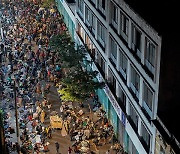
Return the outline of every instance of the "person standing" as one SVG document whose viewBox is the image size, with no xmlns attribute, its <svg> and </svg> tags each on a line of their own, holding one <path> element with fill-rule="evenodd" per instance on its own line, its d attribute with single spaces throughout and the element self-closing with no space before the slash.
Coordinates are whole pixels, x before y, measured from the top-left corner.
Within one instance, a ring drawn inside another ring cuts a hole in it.
<svg viewBox="0 0 180 154">
<path fill-rule="evenodd" d="M 57 153 L 59 153 L 59 150 L 60 146 L 58 142 L 55 142 L 56 148 Z"/>
<path fill-rule="evenodd" d="M 67 136 L 67 131 L 68 133 L 67 126 L 67 121 L 65 119 L 62 126 L 61 135 L 63 136 Z"/>
</svg>

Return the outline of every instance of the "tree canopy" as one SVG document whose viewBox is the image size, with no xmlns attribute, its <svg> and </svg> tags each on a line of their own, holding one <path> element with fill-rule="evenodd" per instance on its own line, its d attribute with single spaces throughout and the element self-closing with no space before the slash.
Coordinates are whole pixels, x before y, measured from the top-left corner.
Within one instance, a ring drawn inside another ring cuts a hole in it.
<svg viewBox="0 0 180 154">
<path fill-rule="evenodd" d="M 65 101 L 81 101 L 81 102 L 90 97 L 91 94 L 95 92 L 96 89 L 104 87 L 104 83 L 100 83 L 95 80 L 98 72 L 96 71 L 87 71 L 84 66 L 83 68 L 84 62 L 85 60 L 86 62 L 86 57 L 87 51 L 84 47 L 80 46 L 76 48 L 75 49 L 75 44 L 72 40 L 70 36 L 65 33 L 62 34 L 56 35 L 55 35 L 51 38 L 50 42 L 50 46 L 52 50 L 56 52 L 59 57 L 60 61 L 60 63 L 63 65 L 60 67 L 68 69 L 65 74 L 61 80 L 61 84 L 63 88 L 58 91 L 61 95 L 61 99 Z"/>
</svg>

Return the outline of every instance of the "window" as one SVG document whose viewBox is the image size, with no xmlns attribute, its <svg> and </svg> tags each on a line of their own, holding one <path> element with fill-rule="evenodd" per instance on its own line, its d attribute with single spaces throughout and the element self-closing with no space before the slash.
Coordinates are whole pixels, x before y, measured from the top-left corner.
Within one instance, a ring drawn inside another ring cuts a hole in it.
<svg viewBox="0 0 180 154">
<path fill-rule="evenodd" d="M 109 75 L 108 73 L 109 80 L 109 84 L 110 88 L 113 93 L 113 94 L 117 94 L 115 93 L 116 89 L 116 79 L 114 75 L 110 69 L 109 71 Z"/>
<path fill-rule="evenodd" d="M 139 75 L 133 67 L 131 65 L 131 80 L 130 87 L 133 92 L 137 98 L 139 98 L 139 94 L 140 80 L 140 76 Z"/>
<path fill-rule="evenodd" d="M 116 65 L 117 59 L 117 45 L 114 39 L 113 40 L 111 36 L 110 39 L 110 50 L 111 54 L 110 57 L 114 64 Z"/>
<path fill-rule="evenodd" d="M 111 11 L 112 9 L 111 14 L 111 23 L 115 29 L 117 29 L 118 21 L 118 10 L 117 6 L 113 3 L 111 1 Z"/>
<path fill-rule="evenodd" d="M 132 23 L 132 48 L 136 53 L 139 58 L 141 58 L 141 33 Z"/>
<path fill-rule="evenodd" d="M 95 21 L 96 19 L 94 14 L 92 12 L 91 16 L 92 14 L 91 18 L 91 22 L 90 22 L 92 27 L 92 31 L 94 35 L 95 33 Z"/>
<path fill-rule="evenodd" d="M 104 26 L 98 21 L 97 34 L 97 38 L 100 43 L 101 44 L 104 49 L 105 47 L 105 40 L 106 36 L 105 33 L 106 35 L 106 30 Z"/>
<path fill-rule="evenodd" d="M 130 103 L 129 114 L 129 115 L 137 130 L 138 126 L 138 117 L 137 113 L 134 108 L 133 108 L 131 104 Z"/>
<path fill-rule="evenodd" d="M 151 116 L 152 116 L 153 101 L 153 93 L 148 86 L 144 83 L 144 91 L 143 95 L 144 93 L 143 98 L 143 106 L 148 114 Z"/>
<path fill-rule="evenodd" d="M 127 59 L 121 49 L 120 51 L 120 66 L 119 70 L 121 74 L 124 78 L 126 81 L 127 67 Z"/>
<path fill-rule="evenodd" d="M 126 42 L 128 38 L 128 33 L 129 21 L 127 17 L 121 12 L 120 15 L 120 34 L 123 38 Z"/>
<path fill-rule="evenodd" d="M 78 22 L 78 34 L 80 37 L 83 42 L 84 40 L 84 31 L 80 24 Z"/>
<path fill-rule="evenodd" d="M 148 68 L 150 72 L 154 74 L 155 72 L 155 67 L 154 69 L 155 65 L 155 45 L 146 38 L 146 46 L 145 50 L 146 48 L 145 53 L 145 64 L 147 68 Z"/>
<path fill-rule="evenodd" d="M 145 128 L 144 124 L 142 124 L 141 133 L 142 138 L 144 142 L 145 143 L 147 148 L 148 148 L 148 152 L 149 151 L 150 143 L 150 135 L 146 128 Z"/>
<path fill-rule="evenodd" d="M 91 32 L 93 32 L 94 35 L 95 33 L 95 17 L 91 10 L 86 6 L 85 9 L 85 23 L 87 24 L 88 28 Z"/>
<path fill-rule="evenodd" d="M 97 57 L 96 61 L 101 69 L 101 72 L 104 77 L 105 71 L 105 61 L 101 54 L 98 52 L 97 53 Z"/>
<path fill-rule="evenodd" d="M 83 17 L 84 5 L 84 1 L 82 0 L 77 0 L 78 12 L 79 13 L 81 17 Z"/>
<path fill-rule="evenodd" d="M 126 107 L 126 95 L 125 95 L 123 90 L 121 88 L 119 84 L 118 87 L 119 85 L 119 89 L 118 100 L 124 105 L 122 106 Z"/>
<path fill-rule="evenodd" d="M 90 39 L 86 33 L 86 38 L 85 42 L 89 50 L 89 52 L 91 56 L 91 57 L 94 61 L 95 57 L 95 51 L 96 53 L 95 47 L 91 40 Z"/>
<path fill-rule="evenodd" d="M 85 22 L 89 27 L 90 25 L 90 11 L 87 7 L 86 5 L 85 8 Z"/>
<path fill-rule="evenodd" d="M 105 6 L 106 0 L 98 0 L 98 8 L 105 16 Z"/>
</svg>

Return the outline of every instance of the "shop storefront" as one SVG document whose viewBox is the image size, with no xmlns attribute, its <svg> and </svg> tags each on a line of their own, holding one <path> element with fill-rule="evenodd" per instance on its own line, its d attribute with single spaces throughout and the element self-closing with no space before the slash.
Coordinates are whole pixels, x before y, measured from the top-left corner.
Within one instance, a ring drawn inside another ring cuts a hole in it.
<svg viewBox="0 0 180 154">
<path fill-rule="evenodd" d="M 120 144 L 124 146 L 125 147 L 124 143 L 125 141 L 124 142 L 125 138 L 125 127 L 122 122 L 121 122 L 119 118 L 118 119 L 118 130 L 117 134 L 118 132 L 117 137 L 120 142 Z"/>
<path fill-rule="evenodd" d="M 117 121 L 118 117 L 115 110 L 114 109 L 111 103 L 112 102 L 107 103 L 109 104 L 109 109 L 108 116 L 110 120 L 112 125 L 113 125 L 114 131 L 117 137 L 118 128 L 117 130 L 118 127 L 117 125 L 118 119 Z"/>
<path fill-rule="evenodd" d="M 99 89 L 96 91 L 96 95 L 98 95 L 99 100 L 103 107 L 103 108 L 105 111 L 107 115 L 108 116 L 107 112 L 108 114 L 108 107 L 109 109 L 108 104 L 109 103 L 108 98 L 105 93 L 103 89 Z"/>
</svg>

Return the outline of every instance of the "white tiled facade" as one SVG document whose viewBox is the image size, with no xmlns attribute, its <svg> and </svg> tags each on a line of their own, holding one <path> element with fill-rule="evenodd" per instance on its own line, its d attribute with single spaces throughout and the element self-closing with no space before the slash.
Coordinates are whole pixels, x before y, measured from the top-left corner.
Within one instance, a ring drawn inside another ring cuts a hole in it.
<svg viewBox="0 0 180 154">
<path fill-rule="evenodd" d="M 77 32 L 83 43 L 87 44 L 87 45 L 90 50 L 90 55 L 99 67 L 102 76 L 107 82 L 110 89 L 114 97 L 120 106 L 124 106 L 125 110 L 126 119 L 125 129 L 129 137 L 136 149 L 137 153 L 142 154 L 149 153 L 153 154 L 155 150 L 155 137 L 156 130 L 151 121 L 156 118 L 157 110 L 158 95 L 159 79 L 160 65 L 161 37 L 141 18 L 135 13 L 130 8 L 123 0 L 77 0 L 76 21 L 77 19 Z M 134 153 L 130 149 L 129 153 Z M 119 103 L 118 99 L 122 100 Z"/>
</svg>

